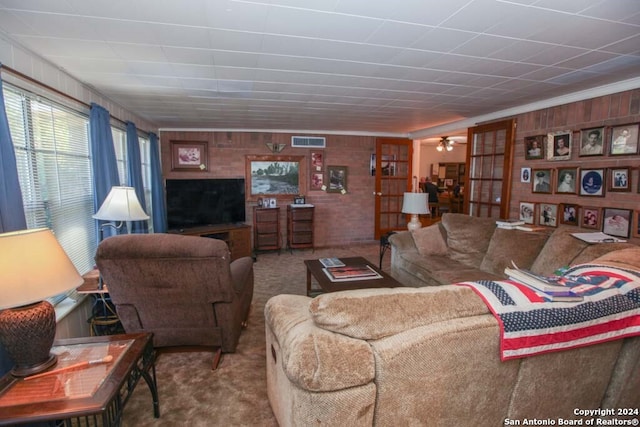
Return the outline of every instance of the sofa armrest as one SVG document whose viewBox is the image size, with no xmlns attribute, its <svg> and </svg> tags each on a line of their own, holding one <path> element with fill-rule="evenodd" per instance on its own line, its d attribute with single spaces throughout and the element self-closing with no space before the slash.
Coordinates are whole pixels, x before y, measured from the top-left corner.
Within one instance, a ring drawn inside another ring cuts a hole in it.
<svg viewBox="0 0 640 427">
<path fill-rule="evenodd" d="M 269 298 L 265 306 L 265 323 L 267 335 L 273 337 L 274 343 L 271 348 L 267 348 L 267 354 L 272 354 L 275 363 L 279 363 L 288 379 L 302 389 L 317 392 L 341 390 L 363 385 L 372 382 L 375 376 L 375 363 L 372 349 L 367 342 L 317 327 L 314 323 L 309 312 L 309 303 L 313 300 L 305 296 L 282 294 Z"/>
<path fill-rule="evenodd" d="M 402 231 L 391 235 L 389 238 L 389 242 L 391 246 L 392 251 L 407 252 L 413 252 L 417 253 L 418 250 L 412 235 L 409 231 Z"/>
<path fill-rule="evenodd" d="M 248 283 L 253 284 L 253 259 L 250 257 L 242 257 L 231 262 L 230 265 L 231 278 L 233 287 L 236 293 L 241 293 L 246 287 Z"/>
</svg>

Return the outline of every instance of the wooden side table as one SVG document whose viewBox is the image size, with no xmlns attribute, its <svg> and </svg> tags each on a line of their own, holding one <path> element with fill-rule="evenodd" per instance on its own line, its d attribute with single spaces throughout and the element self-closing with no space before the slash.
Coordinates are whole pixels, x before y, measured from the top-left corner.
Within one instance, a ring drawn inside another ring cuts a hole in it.
<svg viewBox="0 0 640 427">
<path fill-rule="evenodd" d="M 93 299 L 92 316 L 89 321 L 91 325 L 91 331 L 92 335 L 107 335 L 120 334 L 125 332 L 123 327 L 108 294 L 108 287 L 106 283 L 102 283 L 102 287 L 99 286 L 100 280 L 100 274 L 98 269 L 94 269 L 83 275 L 84 283 L 75 290 L 80 294 L 89 294 Z"/>
<path fill-rule="evenodd" d="M 51 421 L 64 421 L 63 425 L 86 425 L 89 420 L 94 421 L 92 425 L 111 426 L 121 425 L 124 408 L 140 378 L 144 378 L 152 394 L 154 418 L 160 417 L 155 368 L 155 354 L 151 333 L 141 333 L 95 337 L 90 337 L 60 340 L 55 342 L 52 352 L 58 355 L 58 363 L 49 370 L 54 370 L 85 361 L 100 359 L 109 355 L 113 357 L 113 361 L 79 369 L 75 369 L 30 380 L 6 375 L 0 379 L 0 426 Z"/>
</svg>

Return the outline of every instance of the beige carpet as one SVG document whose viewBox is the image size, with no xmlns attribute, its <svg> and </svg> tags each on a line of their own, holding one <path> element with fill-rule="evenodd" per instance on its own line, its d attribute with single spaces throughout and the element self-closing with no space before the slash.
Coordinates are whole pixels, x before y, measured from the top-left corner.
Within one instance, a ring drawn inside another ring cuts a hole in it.
<svg viewBox="0 0 640 427">
<path fill-rule="evenodd" d="M 284 293 L 305 295 L 306 291 L 306 273 L 303 260 L 331 256 L 364 256 L 377 267 L 379 260 L 379 243 L 369 243 L 343 248 L 296 251 L 285 251 L 260 254 L 254 266 L 255 276 L 255 289 L 248 328 L 243 331 L 235 354 L 225 354 L 217 371 L 211 371 L 212 352 L 161 353 L 158 357 L 156 367 L 161 416 L 158 420 L 153 417 L 150 392 L 144 381 L 140 381 L 125 409 L 123 423 L 124 427 L 133 426 L 278 426 L 269 404 L 266 388 L 264 318 L 263 312 L 266 301 L 272 296 Z M 389 272 L 390 252 L 386 253 L 383 263 L 383 270 Z"/>
</svg>

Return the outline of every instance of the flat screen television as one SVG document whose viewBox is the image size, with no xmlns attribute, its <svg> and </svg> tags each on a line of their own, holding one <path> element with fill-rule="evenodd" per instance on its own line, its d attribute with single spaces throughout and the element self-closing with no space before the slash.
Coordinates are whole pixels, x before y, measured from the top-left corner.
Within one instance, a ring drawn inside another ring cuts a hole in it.
<svg viewBox="0 0 640 427">
<path fill-rule="evenodd" d="M 245 222 L 245 180 L 241 178 L 231 178 L 227 179 L 166 179 L 166 193 L 168 228 L 172 230 L 203 226 L 226 224 L 241 223 Z"/>
</svg>

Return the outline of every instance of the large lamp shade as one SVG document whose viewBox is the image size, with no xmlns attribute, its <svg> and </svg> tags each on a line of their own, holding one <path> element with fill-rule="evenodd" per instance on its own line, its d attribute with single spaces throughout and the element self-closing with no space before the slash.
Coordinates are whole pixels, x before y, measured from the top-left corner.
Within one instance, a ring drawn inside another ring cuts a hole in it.
<svg viewBox="0 0 640 427">
<path fill-rule="evenodd" d="M 93 217 L 98 220 L 117 221 L 129 221 L 146 220 L 150 218 L 143 209 L 138 199 L 134 187 L 113 186 L 98 211 Z"/>
<path fill-rule="evenodd" d="M 43 300 L 52 296 L 63 293 L 79 286 L 84 281 L 75 267 L 49 229 L 34 229 L 0 234 L 0 311 L 0 340 L 15 363 L 12 373 L 17 376 L 24 376 L 39 372 L 56 363 L 56 357 L 49 354 L 55 335 L 55 312 L 51 304 Z"/>
</svg>

